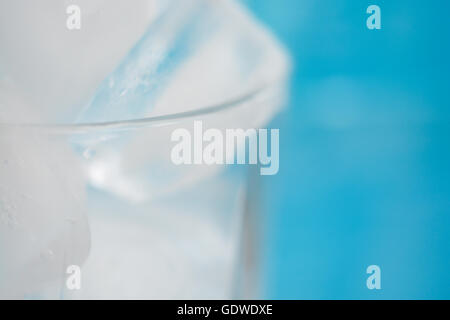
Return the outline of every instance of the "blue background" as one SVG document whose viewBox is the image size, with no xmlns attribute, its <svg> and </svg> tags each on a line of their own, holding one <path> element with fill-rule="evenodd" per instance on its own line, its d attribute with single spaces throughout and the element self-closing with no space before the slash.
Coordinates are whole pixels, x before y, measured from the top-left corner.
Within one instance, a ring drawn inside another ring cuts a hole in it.
<svg viewBox="0 0 450 320">
<path fill-rule="evenodd" d="M 243 0 L 253 13 L 268 26 L 288 49 L 294 62 L 289 106 L 270 126 L 280 129 L 280 172 L 276 176 L 264 178 L 267 214 L 265 221 L 267 237 L 264 242 L 264 298 L 283 299 L 420 299 L 450 299 L 450 144 L 449 75 L 450 2 L 433 0 L 428 1 L 296 0 Z M 373 3 L 381 7 L 382 30 L 368 30 L 366 26 L 366 8 Z M 366 267 L 373 264 L 381 266 L 381 290 L 368 290 L 366 286 Z"/>
</svg>

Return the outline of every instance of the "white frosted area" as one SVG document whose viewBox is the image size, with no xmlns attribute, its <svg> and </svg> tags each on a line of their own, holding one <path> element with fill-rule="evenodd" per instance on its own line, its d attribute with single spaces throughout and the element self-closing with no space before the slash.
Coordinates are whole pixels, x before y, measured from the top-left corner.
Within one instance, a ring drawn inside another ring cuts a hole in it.
<svg viewBox="0 0 450 320">
<path fill-rule="evenodd" d="M 9 123 L 16 119 L 20 119 L 24 122 L 35 122 L 38 120 L 36 114 L 32 111 L 30 107 L 31 103 L 21 94 L 19 89 L 10 81 L 4 77 L 2 77 L 0 72 L 0 123 Z"/>
<path fill-rule="evenodd" d="M 159 299 L 204 297 L 217 298 L 230 298 L 236 246 L 216 230 L 217 226 L 201 219 L 184 218 L 169 211 L 164 212 L 159 208 L 155 208 L 158 212 L 156 223 L 144 219 L 137 223 L 128 219 L 118 219 L 107 217 L 98 219 L 95 215 L 90 219 L 94 245 L 91 257 L 83 268 L 85 274 L 82 295 L 86 294 L 87 298 L 148 298 Z M 149 211 L 149 215 L 155 214 Z"/>
<path fill-rule="evenodd" d="M 93 194 L 91 200 L 95 202 L 91 209 L 90 222 L 92 233 L 92 248 L 90 256 L 83 269 L 83 281 L 82 290 L 67 294 L 71 298 L 139 299 L 228 299 L 233 297 L 234 279 L 239 252 L 245 179 L 226 179 L 222 177 L 195 184 L 193 189 L 186 193 L 175 193 L 164 199 L 143 205 L 129 207 L 127 204 L 102 194 Z M 207 201 L 203 198 L 217 197 L 218 192 L 222 193 L 217 202 Z"/>
<path fill-rule="evenodd" d="M 163 0 L 133 0 L 131 6 L 129 0 L 116 0 L 112 1 L 100 0 L 1 0 L 0 4 L 0 76 L 7 77 L 18 89 L 17 93 L 24 99 L 32 102 L 31 107 L 43 122 L 71 122 L 82 107 L 94 93 L 98 85 L 118 64 L 140 38 L 149 25 L 159 14 Z M 67 14 L 65 9 L 72 4 L 78 5 L 82 11 L 81 30 L 69 31 L 66 27 Z M 20 118 L 7 119 L 11 122 L 21 123 L 28 120 Z"/>
<path fill-rule="evenodd" d="M 74 264 L 82 265 L 88 254 L 90 245 L 90 233 L 86 214 L 85 185 L 81 175 L 81 169 L 68 146 L 62 143 L 50 142 L 47 137 L 41 137 L 30 131 L 0 128 L 0 285 L 0 298 L 40 297 L 43 293 L 43 288 L 50 286 L 51 297 L 58 297 L 63 274 L 67 265 Z"/>
</svg>

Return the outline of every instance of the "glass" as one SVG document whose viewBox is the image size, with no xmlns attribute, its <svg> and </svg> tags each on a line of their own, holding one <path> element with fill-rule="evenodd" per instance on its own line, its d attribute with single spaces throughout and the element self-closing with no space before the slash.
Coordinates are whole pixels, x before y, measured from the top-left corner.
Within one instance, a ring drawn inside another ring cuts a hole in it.
<svg viewBox="0 0 450 320">
<path fill-rule="evenodd" d="M 259 169 L 254 165 L 175 165 L 171 160 L 171 151 L 175 143 L 171 141 L 171 135 L 177 128 L 185 128 L 192 132 L 194 121 L 201 121 L 204 129 L 260 128 L 270 120 L 283 104 L 287 66 L 284 54 L 266 34 L 248 22 L 230 2 L 191 1 L 195 12 L 188 20 L 195 25 L 191 37 L 213 21 L 203 10 L 212 10 L 217 15 L 227 12 L 222 18 L 216 32 L 245 50 L 230 55 L 232 61 L 245 53 L 232 77 L 217 85 L 207 83 L 226 75 L 226 68 L 215 68 L 207 63 L 221 64 L 214 60 L 198 65 L 186 75 L 153 74 L 158 84 L 177 78 L 162 99 L 147 81 L 147 50 L 154 48 L 158 33 L 149 32 L 124 61 L 99 87 L 90 105 L 81 114 L 79 123 L 58 125 L 0 123 L 0 298 L 123 299 L 217 299 L 254 297 L 257 293 L 258 202 Z M 238 41 L 234 41 L 236 21 L 249 28 Z M 156 105 L 146 117 L 141 110 L 155 103 L 149 97 L 158 96 Z M 221 48 L 216 40 L 214 46 L 206 46 L 208 54 L 220 52 Z M 208 19 L 201 23 L 194 19 L 199 13 Z M 186 51 L 193 50 L 198 43 L 187 45 Z M 123 118 L 119 117 L 124 107 L 129 113 Z M 176 52 L 185 50 L 175 43 Z M 205 82 L 188 87 L 197 80 Z M 212 30 L 206 33 L 213 39 Z"/>
<path fill-rule="evenodd" d="M 270 118 L 281 87 L 274 86 L 262 88 L 228 103 L 184 113 L 130 121 L 88 125 L 56 126 L 24 125 L 0 125 L 2 156 L 2 170 L 12 173 L 7 177 L 11 184 L 1 183 L 2 224 L 1 243 L 2 268 L 0 273 L 2 297 L 15 298 L 227 298 L 248 296 L 256 287 L 250 280 L 256 271 L 256 263 L 250 259 L 256 249 L 255 212 L 250 212 L 258 202 L 257 193 L 259 171 L 247 166 L 199 165 L 174 165 L 170 160 L 171 134 L 176 128 L 191 128 L 194 120 L 202 120 L 205 128 L 249 128 L 255 126 L 247 115 L 257 113 Z M 66 282 L 70 277 L 66 269 L 72 265 L 81 266 L 81 290 L 68 290 Z"/>
</svg>

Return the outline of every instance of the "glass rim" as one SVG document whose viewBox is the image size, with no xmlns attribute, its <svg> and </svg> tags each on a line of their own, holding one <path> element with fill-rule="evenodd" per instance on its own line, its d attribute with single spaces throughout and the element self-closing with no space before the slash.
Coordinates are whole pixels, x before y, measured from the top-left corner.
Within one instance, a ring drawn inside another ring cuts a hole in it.
<svg viewBox="0 0 450 320">
<path fill-rule="evenodd" d="M 131 119 L 100 122 L 78 123 L 59 124 L 45 123 L 4 123 L 0 122 L 0 129 L 4 128 L 17 129 L 34 129 L 51 133 L 64 134 L 76 134 L 107 130 L 131 130 L 146 127 L 152 127 L 169 125 L 173 123 L 191 118 L 203 116 L 217 113 L 239 107 L 241 105 L 252 100 L 272 86 L 265 84 L 243 94 L 227 100 L 223 102 L 187 111 L 171 113 L 160 115 Z"/>
</svg>

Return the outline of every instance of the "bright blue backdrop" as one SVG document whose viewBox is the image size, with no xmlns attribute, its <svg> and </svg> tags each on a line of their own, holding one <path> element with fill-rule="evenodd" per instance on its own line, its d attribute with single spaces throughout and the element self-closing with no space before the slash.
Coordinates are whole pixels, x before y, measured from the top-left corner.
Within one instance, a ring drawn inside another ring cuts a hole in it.
<svg viewBox="0 0 450 320">
<path fill-rule="evenodd" d="M 280 173 L 273 177 L 264 177 L 267 199 L 266 235 L 264 260 L 265 298 L 286 299 L 321 298 L 365 299 L 450 298 L 450 108 L 449 90 L 450 24 L 449 20 L 450 2 L 434 0 L 425 1 L 405 0 L 388 1 L 376 0 L 243 0 L 259 19 L 269 26 L 290 52 L 294 62 L 289 108 L 270 125 L 281 129 Z M 382 274 L 382 290 L 368 290 L 366 286 L 366 267 L 372 264 L 380 265 Z M 382 30 L 366 29 L 366 8 L 372 4 L 380 5 L 382 15 Z"/>
</svg>

